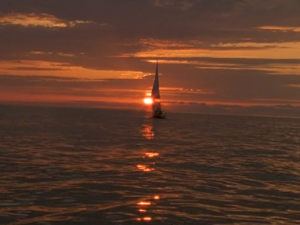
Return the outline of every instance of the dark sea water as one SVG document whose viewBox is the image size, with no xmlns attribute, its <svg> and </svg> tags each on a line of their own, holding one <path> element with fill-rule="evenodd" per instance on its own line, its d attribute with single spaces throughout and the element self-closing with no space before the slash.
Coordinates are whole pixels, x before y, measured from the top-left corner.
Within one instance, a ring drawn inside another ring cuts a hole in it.
<svg viewBox="0 0 300 225">
<path fill-rule="evenodd" d="M 279 118 L 168 113 L 168 120 L 156 120 L 149 118 L 150 113 L 140 111 L 19 106 L 2 106 L 0 108 L 0 224 L 154 224 L 300 224 L 300 118 Z"/>
</svg>

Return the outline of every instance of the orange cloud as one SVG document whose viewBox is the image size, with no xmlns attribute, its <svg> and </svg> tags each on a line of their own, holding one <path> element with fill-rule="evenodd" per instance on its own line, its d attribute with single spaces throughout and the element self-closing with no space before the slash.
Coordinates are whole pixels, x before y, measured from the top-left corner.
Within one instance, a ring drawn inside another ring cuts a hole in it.
<svg viewBox="0 0 300 225">
<path fill-rule="evenodd" d="M 192 65 L 196 67 L 196 68 L 210 70 L 258 70 L 267 72 L 271 74 L 275 74 L 282 75 L 286 74 L 291 75 L 300 75 L 299 70 L 300 72 L 300 65 L 297 63 L 279 63 L 281 62 L 273 63 L 268 63 L 261 65 L 250 65 L 239 63 L 221 62 L 223 63 L 217 62 L 202 61 L 190 60 L 169 60 L 161 59 L 163 60 L 159 60 L 160 64 L 183 64 Z M 148 62 L 156 63 L 156 61 L 152 60 L 145 60 Z"/>
<path fill-rule="evenodd" d="M 34 60 L 2 61 L 0 60 L 1 67 L 0 68 L 0 74 L 7 75 L 14 75 L 25 76 L 29 75 L 38 76 L 50 76 L 71 77 L 93 79 L 141 79 L 146 75 L 142 72 L 138 71 L 128 71 L 106 70 L 101 70 L 86 68 L 78 66 L 74 66 L 68 63 L 55 62 Z"/>
<path fill-rule="evenodd" d="M 275 31 L 290 32 L 288 31 L 296 32 L 300 32 L 300 27 L 289 27 L 273 26 L 260 26 L 262 27 L 258 27 L 258 29 L 263 30 L 271 30 Z"/>
<path fill-rule="evenodd" d="M 80 20 L 68 21 L 60 19 L 52 15 L 43 13 L 39 14 L 31 13 L 26 14 L 18 13 L 9 13 L 11 14 L 7 14 L 0 17 L 0 24 L 5 25 L 11 25 L 32 26 L 38 26 L 54 28 L 73 27 L 79 24 L 84 24 L 93 23 L 95 22 L 89 21 L 82 21 Z"/>
<path fill-rule="evenodd" d="M 173 48 L 178 47 L 176 48 L 182 47 L 180 48 L 187 47 L 192 47 L 191 45 L 183 43 L 171 41 L 165 40 L 161 40 L 149 38 L 147 39 L 141 39 L 139 42 L 140 44 L 145 45 L 150 47 L 159 48 Z"/>
<path fill-rule="evenodd" d="M 209 69 L 230 70 L 256 70 L 265 71 L 271 74 L 286 75 L 284 74 L 291 75 L 300 75 L 299 73 L 300 69 L 300 65 L 297 63 L 272 63 L 261 65 L 251 65 L 228 63 L 207 62 L 197 62 L 198 68 L 205 69 Z"/>
<path fill-rule="evenodd" d="M 154 58 L 158 57 L 181 58 L 207 57 L 216 58 L 244 58 L 267 59 L 300 59 L 300 42 L 269 43 L 260 43 L 250 42 L 246 43 L 242 42 L 243 43 L 225 43 L 215 44 L 210 46 L 211 48 L 205 49 L 195 48 L 191 49 L 179 48 L 175 50 L 173 49 L 157 49 L 144 51 L 136 53 L 132 56 L 145 58 L 149 57 Z"/>
<path fill-rule="evenodd" d="M 55 55 L 67 57 L 73 57 L 77 55 L 74 54 L 60 52 L 54 53 L 56 52 L 47 52 L 37 51 L 33 51 L 29 53 L 32 55 Z"/>
<path fill-rule="evenodd" d="M 291 84 L 286 86 L 290 87 L 295 88 L 300 88 L 300 84 Z"/>
<path fill-rule="evenodd" d="M 278 98 L 274 99 L 266 98 L 254 98 L 252 99 L 251 100 L 256 103 L 251 104 L 254 105 L 276 105 L 283 104 L 281 105 L 291 104 L 295 106 L 300 106 L 300 100 L 296 98 L 294 99 L 282 99 Z M 261 104 L 258 103 L 261 102 Z"/>
<path fill-rule="evenodd" d="M 191 8 L 192 8 L 195 3 L 196 2 L 193 2 L 185 0 L 155 0 L 154 3 L 155 6 L 159 7 L 168 8 L 172 7 L 173 8 L 177 8 L 183 10 L 187 10 Z"/>
<path fill-rule="evenodd" d="M 35 87 L 26 86 L 8 87 L 7 88 L 2 86 L 0 89 L 0 102 L 24 102 L 45 103 L 49 103 L 80 102 L 93 103 L 96 107 L 100 101 L 107 104 L 133 104 L 143 106 L 142 101 L 142 91 L 136 91 L 136 93 L 131 93 L 134 91 L 128 90 L 104 89 L 100 90 L 97 88 L 89 88 L 89 90 L 77 88 L 72 88 L 66 87 L 63 91 L 60 87 L 55 88 L 39 86 Z M 103 95 L 104 92 L 107 95 Z"/>
</svg>

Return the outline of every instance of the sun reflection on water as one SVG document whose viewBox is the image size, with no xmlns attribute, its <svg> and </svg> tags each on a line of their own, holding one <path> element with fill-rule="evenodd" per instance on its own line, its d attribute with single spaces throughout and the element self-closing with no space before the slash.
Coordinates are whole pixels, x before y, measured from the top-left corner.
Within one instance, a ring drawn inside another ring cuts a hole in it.
<svg viewBox="0 0 300 225">
<path fill-rule="evenodd" d="M 144 165 L 138 164 L 137 167 L 138 169 L 143 171 L 146 172 L 150 172 L 156 170 L 154 168 L 150 168 Z"/>
<path fill-rule="evenodd" d="M 145 153 L 146 157 L 151 158 L 158 156 L 159 156 L 159 153 L 155 152 L 149 152 Z"/>
<path fill-rule="evenodd" d="M 145 217 L 141 218 L 137 218 L 137 221 L 150 221 L 153 219 L 150 217 Z"/>
<path fill-rule="evenodd" d="M 150 209 L 151 206 L 153 208 L 156 204 L 150 201 L 153 201 L 154 198 L 154 201 L 158 201 L 160 198 L 160 196 L 158 195 L 156 195 L 152 196 L 150 200 L 146 200 L 138 202 L 137 204 L 139 209 L 138 210 L 139 213 L 141 213 L 141 217 L 139 217 L 138 216 L 137 221 L 151 221 L 153 218 L 149 216 L 144 216 L 144 214 L 148 214 L 147 213 Z"/>
<path fill-rule="evenodd" d="M 156 194 L 150 197 L 148 197 L 141 201 L 137 202 L 138 210 L 138 211 L 141 215 L 146 214 L 147 214 L 150 209 L 149 209 L 151 206 L 151 210 L 156 204 L 153 202 L 160 200 L 160 196 Z M 149 216 L 143 216 L 139 217 L 135 220 L 142 222 L 147 222 L 152 221 L 153 218 Z M 137 167 L 139 169 L 146 172 L 151 172 L 155 170 L 153 168 L 151 169 L 144 165 L 140 164 L 138 164 Z M 159 156 L 158 155 L 160 154 L 152 152 L 151 155 Z M 146 153 L 145 153 L 146 155 L 148 154 Z M 152 158 L 151 156 L 150 158 Z"/>
<path fill-rule="evenodd" d="M 140 206 L 147 206 L 151 205 L 151 202 L 143 201 L 136 203 Z"/>
<path fill-rule="evenodd" d="M 144 124 L 141 129 L 142 136 L 146 138 L 147 139 L 153 139 L 154 137 L 153 125 L 151 124 Z"/>
<path fill-rule="evenodd" d="M 154 197 L 155 200 L 159 200 L 160 198 L 160 196 L 156 195 Z"/>
<path fill-rule="evenodd" d="M 159 201 L 161 196 L 156 193 L 153 193 L 153 195 L 147 196 L 141 200 L 140 200 L 136 203 L 137 205 L 137 210 L 139 214 L 139 216 L 137 216 L 136 221 L 143 222 L 149 222 L 155 220 L 155 219 L 152 214 L 152 216 L 148 215 L 155 210 L 154 208 L 156 205 L 157 201 Z M 145 152 L 144 151 L 143 155 L 140 160 L 141 160 L 136 166 L 136 167 L 139 171 L 146 172 L 144 176 L 148 176 L 149 173 L 156 173 L 156 171 L 154 167 L 160 155 L 158 152 L 149 150 Z M 141 135 L 148 140 L 152 141 L 155 137 L 154 131 L 153 124 L 148 123 L 149 121 L 148 122 L 142 125 L 141 131 Z"/>
</svg>

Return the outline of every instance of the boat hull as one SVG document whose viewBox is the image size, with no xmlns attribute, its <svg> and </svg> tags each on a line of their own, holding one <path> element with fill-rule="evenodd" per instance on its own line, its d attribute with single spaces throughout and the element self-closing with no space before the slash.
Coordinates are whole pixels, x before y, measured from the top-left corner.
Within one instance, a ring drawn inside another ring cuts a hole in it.
<svg viewBox="0 0 300 225">
<path fill-rule="evenodd" d="M 164 116 L 153 116 L 153 118 L 158 119 L 166 119 L 166 117 Z"/>
<path fill-rule="evenodd" d="M 153 118 L 164 119 L 166 118 L 166 115 L 164 111 L 158 110 L 154 112 L 153 113 Z"/>
</svg>

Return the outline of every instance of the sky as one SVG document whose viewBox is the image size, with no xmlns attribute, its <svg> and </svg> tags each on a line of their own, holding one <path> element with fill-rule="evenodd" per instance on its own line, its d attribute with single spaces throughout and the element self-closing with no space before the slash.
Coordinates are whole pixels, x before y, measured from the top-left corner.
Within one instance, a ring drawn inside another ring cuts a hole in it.
<svg viewBox="0 0 300 225">
<path fill-rule="evenodd" d="M 300 116 L 300 0 L 71 0 L 0 0 L 0 103 L 30 103 L 76 105 L 91 107 L 114 107 L 137 108 L 150 107 L 144 105 L 143 99 L 151 90 L 154 78 L 156 61 L 158 60 L 162 107 L 168 111 L 277 115 L 290 116 Z"/>
</svg>

